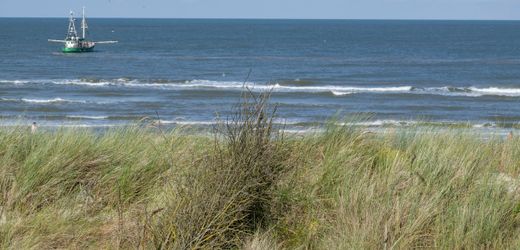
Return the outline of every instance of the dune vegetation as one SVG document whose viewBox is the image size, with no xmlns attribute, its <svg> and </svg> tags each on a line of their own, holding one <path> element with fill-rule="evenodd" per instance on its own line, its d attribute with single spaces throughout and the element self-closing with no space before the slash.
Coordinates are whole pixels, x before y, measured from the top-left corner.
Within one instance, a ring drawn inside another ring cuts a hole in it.
<svg viewBox="0 0 520 250">
<path fill-rule="evenodd" d="M 25 127 L 7 127 L 0 130 L 0 247 L 14 249 L 37 248 L 104 248 L 197 249 L 220 248 L 255 249 L 387 249 L 393 248 L 520 249 L 520 141 L 517 137 L 506 139 L 500 137 L 483 139 L 469 130 L 465 133 L 448 130 L 410 128 L 369 133 L 358 127 L 329 125 L 321 132 L 302 136 L 284 134 L 271 123 L 277 111 L 268 102 L 268 95 L 255 96 L 245 92 L 242 104 L 237 106 L 234 115 L 215 127 L 211 136 L 183 133 L 181 129 L 167 130 L 157 126 L 138 125 L 98 132 L 87 129 L 69 128 L 31 132 Z"/>
</svg>

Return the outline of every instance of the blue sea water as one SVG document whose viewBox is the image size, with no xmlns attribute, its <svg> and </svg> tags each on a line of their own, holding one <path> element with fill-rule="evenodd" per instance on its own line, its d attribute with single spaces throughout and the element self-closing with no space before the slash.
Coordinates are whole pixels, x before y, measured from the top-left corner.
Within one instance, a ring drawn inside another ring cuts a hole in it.
<svg viewBox="0 0 520 250">
<path fill-rule="evenodd" d="M 374 126 L 413 124 L 418 120 L 441 124 L 466 123 L 481 126 L 515 127 L 520 124 L 520 21 L 453 21 L 261 20 L 161 19 L 89 19 L 89 37 L 94 40 L 120 40 L 116 45 L 98 45 L 94 53 L 62 54 L 59 44 L 48 43 L 47 39 L 64 39 L 67 26 L 67 18 L 0 18 L 0 123 L 6 125 L 22 120 L 35 121 L 45 126 L 77 125 L 84 126 L 106 126 L 127 124 L 145 117 L 157 117 L 169 124 L 212 124 L 217 116 L 224 117 L 238 100 L 244 81 L 255 91 L 273 89 L 272 102 L 278 105 L 279 121 L 301 129 L 326 120 L 335 115 L 364 114 L 372 118 L 363 124 Z"/>
</svg>

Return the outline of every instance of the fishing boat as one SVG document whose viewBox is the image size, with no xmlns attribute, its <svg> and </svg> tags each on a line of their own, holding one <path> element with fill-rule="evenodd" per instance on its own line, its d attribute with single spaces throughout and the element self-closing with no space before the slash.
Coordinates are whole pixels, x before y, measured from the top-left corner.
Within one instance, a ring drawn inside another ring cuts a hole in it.
<svg viewBox="0 0 520 250">
<path fill-rule="evenodd" d="M 74 14 L 71 10 L 69 21 L 68 31 L 65 39 L 63 40 L 48 39 L 49 42 L 63 43 L 65 45 L 62 49 L 62 53 L 71 53 L 92 52 L 97 44 L 110 44 L 117 43 L 117 41 L 91 41 L 87 40 L 86 36 L 86 32 L 88 28 L 87 22 L 85 16 L 85 9 L 83 6 L 83 12 L 81 24 L 82 36 L 78 36 L 75 23 L 76 19 L 74 18 Z"/>
</svg>

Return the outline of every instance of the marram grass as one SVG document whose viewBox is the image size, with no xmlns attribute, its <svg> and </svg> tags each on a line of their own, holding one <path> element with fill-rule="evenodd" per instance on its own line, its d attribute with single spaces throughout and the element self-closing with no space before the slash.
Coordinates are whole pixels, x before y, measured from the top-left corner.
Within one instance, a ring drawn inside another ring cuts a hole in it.
<svg viewBox="0 0 520 250">
<path fill-rule="evenodd" d="M 388 249 L 425 248 L 456 249 L 520 249 L 520 139 L 482 139 L 478 135 L 453 131 L 423 131 L 411 128 L 401 131 L 389 131 L 372 134 L 347 126 L 329 126 L 325 132 L 298 137 L 277 133 L 273 128 L 266 104 L 245 107 L 232 119 L 215 129 L 215 137 L 192 135 L 141 127 L 114 129 L 100 133 L 84 129 L 64 129 L 32 133 L 21 127 L 0 129 L 0 247 L 9 249 L 44 248 L 95 248 L 109 249 L 124 248 L 197 249 L 220 248 L 256 249 Z"/>
</svg>

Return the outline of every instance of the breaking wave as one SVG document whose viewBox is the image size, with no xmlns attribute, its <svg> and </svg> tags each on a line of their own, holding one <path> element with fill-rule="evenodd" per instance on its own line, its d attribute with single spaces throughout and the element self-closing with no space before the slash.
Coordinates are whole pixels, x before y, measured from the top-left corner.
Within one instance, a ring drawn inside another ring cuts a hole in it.
<svg viewBox="0 0 520 250">
<path fill-rule="evenodd" d="M 45 99 L 32 99 L 22 98 L 21 101 L 29 103 L 86 103 L 86 101 L 78 100 L 71 100 L 59 98 Z"/>
<path fill-rule="evenodd" d="M 0 101 L 9 102 L 20 102 L 38 104 L 60 103 L 87 103 L 87 101 L 79 100 L 74 100 L 64 99 L 57 97 L 59 98 L 43 99 L 35 99 L 23 98 L 19 99 L 7 98 L 0 98 Z"/>
<path fill-rule="evenodd" d="M 336 96 L 342 96 L 357 93 L 375 93 L 379 92 L 390 93 L 413 94 L 430 95 L 450 96 L 471 97 L 493 96 L 514 97 L 520 97 L 520 88 L 509 88 L 489 87 L 485 88 L 473 87 L 455 87 L 445 86 L 443 87 L 425 87 L 427 88 L 419 87 L 389 87 L 385 90 L 378 88 L 352 88 L 347 91 L 343 91 L 331 90 L 331 93 Z"/>
<path fill-rule="evenodd" d="M 107 116 L 95 116 L 79 115 L 68 115 L 67 118 L 74 119 L 83 119 L 98 120 L 102 120 L 110 118 Z"/>
<path fill-rule="evenodd" d="M 329 85 L 316 86 L 308 85 L 290 85 L 285 82 L 269 84 L 257 84 L 252 82 L 224 81 L 198 80 L 176 81 L 160 79 L 150 80 L 143 80 L 123 78 L 109 80 L 105 79 L 86 79 L 64 80 L 0 80 L 0 84 L 13 84 L 17 85 L 36 84 L 73 85 L 91 87 L 113 87 L 136 88 L 152 88 L 178 90 L 191 90 L 195 89 L 210 90 L 222 90 L 241 91 L 243 87 L 247 87 L 253 91 L 263 91 L 270 90 L 274 92 L 290 93 L 292 92 L 315 93 L 329 93 L 335 96 L 345 96 L 355 94 L 369 93 L 378 94 L 410 94 L 433 95 L 451 96 L 472 97 L 491 96 L 520 97 L 520 88 L 504 88 L 492 86 L 488 87 L 454 87 L 450 86 L 436 87 L 393 86 L 373 86 L 369 87 L 353 86 Z"/>
<path fill-rule="evenodd" d="M 445 120 L 433 121 L 411 120 L 402 120 L 384 119 L 382 120 L 374 120 L 357 122 L 337 123 L 337 125 L 349 126 L 372 127 L 416 127 L 435 128 L 433 127 L 442 128 L 518 128 L 520 125 L 520 123 L 516 122 L 503 122 L 481 121 L 466 121 L 468 122 L 460 121 L 453 121 Z"/>
</svg>

